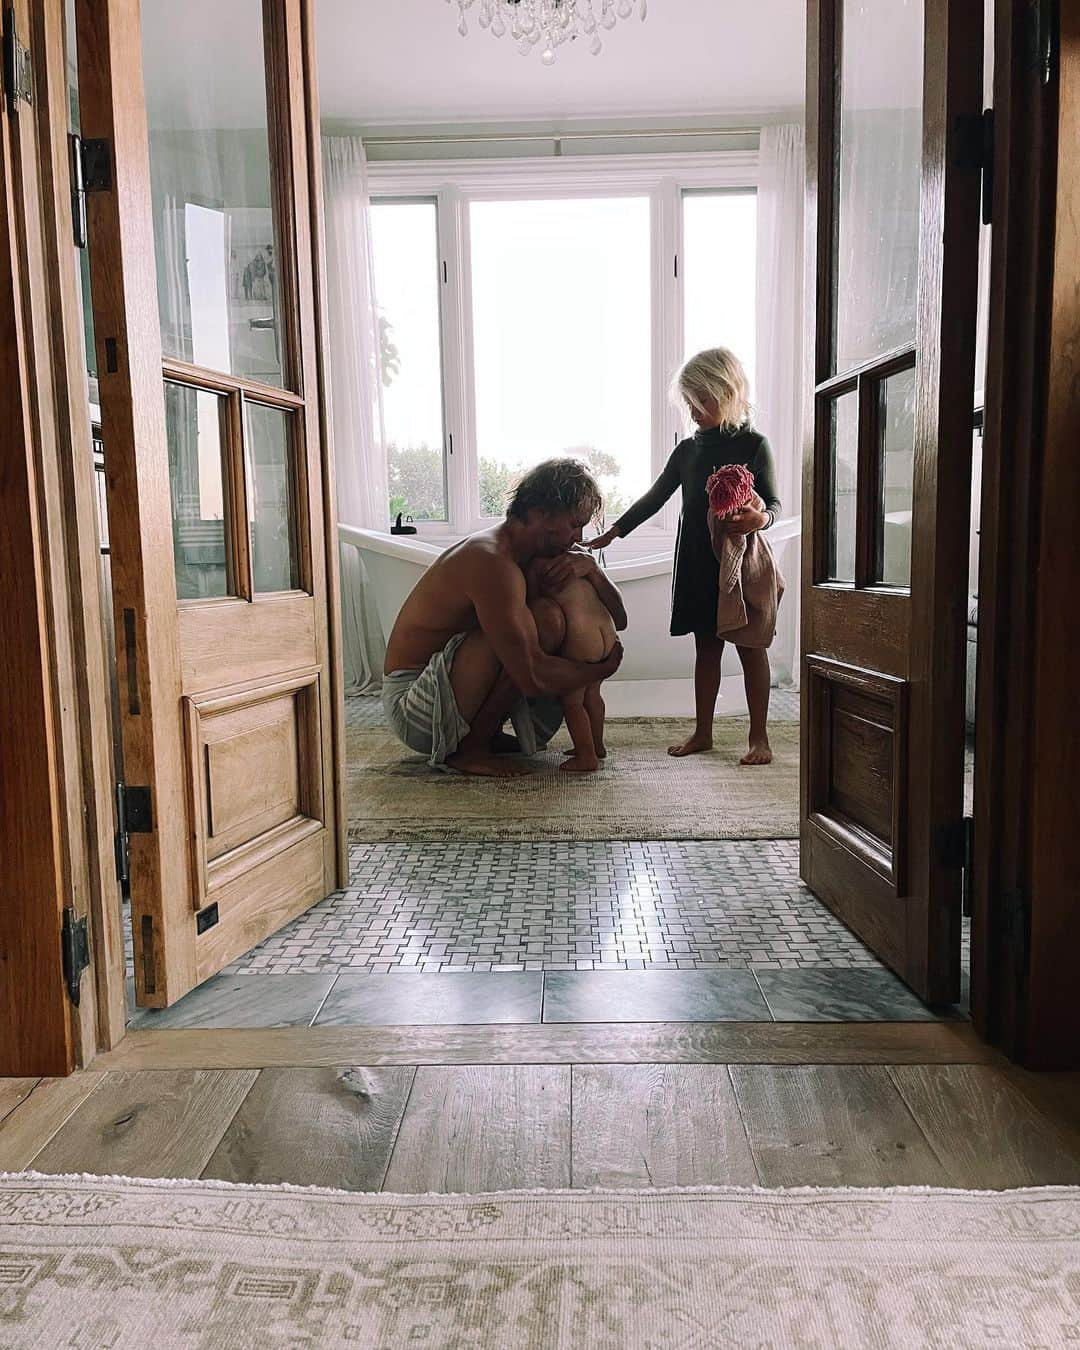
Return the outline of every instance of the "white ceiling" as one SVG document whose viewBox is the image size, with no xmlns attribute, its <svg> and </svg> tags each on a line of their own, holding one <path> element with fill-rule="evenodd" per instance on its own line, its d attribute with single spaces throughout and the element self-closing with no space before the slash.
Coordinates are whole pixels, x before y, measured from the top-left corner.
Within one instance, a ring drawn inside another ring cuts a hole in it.
<svg viewBox="0 0 1080 1350">
<path fill-rule="evenodd" d="M 468 15 L 469 35 L 458 36 L 458 6 L 441 0 L 316 0 L 321 110 L 325 119 L 365 125 L 612 117 L 732 115 L 802 108 L 804 97 L 805 0 L 649 0 L 648 18 L 621 20 L 614 31 L 604 34 L 604 51 L 594 58 L 581 44 L 564 44 L 553 68 L 542 67 L 536 51 L 523 58 L 508 37 L 497 39 L 477 26 L 475 5 Z"/>
<path fill-rule="evenodd" d="M 552 130 L 573 119 L 639 120 L 650 119 L 768 120 L 800 111 L 804 102 L 805 0 L 649 0 L 649 19 L 628 18 L 604 35 L 604 51 L 594 58 L 582 44 L 564 44 L 554 68 L 543 67 L 535 51 L 523 58 L 507 36 L 500 40 L 479 28 L 475 6 L 469 13 L 469 36 L 458 35 L 458 6 L 441 0 L 312 0 L 316 15 L 322 115 L 327 122 L 361 127 L 543 121 Z M 143 0 L 142 17 L 147 99 L 152 127 L 250 127 L 266 123 L 260 0 Z M 905 107 L 917 102 L 922 0 L 851 0 L 853 11 L 844 103 L 859 107 Z"/>
</svg>

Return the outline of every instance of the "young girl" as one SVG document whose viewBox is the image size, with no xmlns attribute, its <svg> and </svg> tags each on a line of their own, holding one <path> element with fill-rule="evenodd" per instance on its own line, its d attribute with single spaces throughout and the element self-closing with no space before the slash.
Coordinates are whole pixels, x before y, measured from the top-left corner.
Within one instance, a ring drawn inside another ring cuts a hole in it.
<svg viewBox="0 0 1080 1350">
<path fill-rule="evenodd" d="M 675 448 L 656 483 L 604 533 L 587 545 L 597 550 L 628 534 L 657 512 L 681 485 L 682 504 L 673 571 L 671 635 L 694 634 L 696 649 L 695 676 L 696 728 L 687 741 L 669 748 L 669 755 L 683 756 L 711 749 L 714 712 L 720 684 L 724 641 L 715 635 L 720 571 L 708 531 L 706 481 L 719 466 L 740 463 L 754 474 L 756 492 L 766 505 L 764 513 L 747 506 L 726 523 L 733 532 L 748 534 L 770 527 L 780 513 L 772 455 L 767 440 L 752 428 L 747 379 L 741 363 L 728 349 L 716 348 L 698 353 L 683 366 L 673 384 L 673 395 L 685 402 L 698 431 Z M 745 765 L 769 764 L 773 758 L 766 731 L 771 673 L 765 649 L 737 647 L 743 670 L 750 720 L 749 749 L 740 762 Z"/>
</svg>

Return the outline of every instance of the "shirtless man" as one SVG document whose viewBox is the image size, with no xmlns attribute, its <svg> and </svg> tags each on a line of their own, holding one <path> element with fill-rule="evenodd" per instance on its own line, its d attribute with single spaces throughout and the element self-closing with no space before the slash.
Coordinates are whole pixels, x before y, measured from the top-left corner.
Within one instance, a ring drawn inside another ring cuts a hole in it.
<svg viewBox="0 0 1080 1350">
<path fill-rule="evenodd" d="M 558 698 L 613 675 L 623 656 L 618 641 L 604 660 L 593 662 L 569 660 L 558 655 L 566 633 L 565 615 L 552 595 L 573 576 L 590 582 L 620 631 L 627 625 L 620 595 L 588 553 L 573 551 L 602 505 L 598 485 L 583 465 L 568 458 L 543 462 L 524 476 L 512 497 L 505 520 L 452 546 L 431 565 L 404 604 L 388 641 L 382 699 L 390 727 L 407 747 L 428 757 L 430 765 L 485 776 L 515 776 L 529 771 L 495 752 L 504 747 L 500 731 L 508 716 L 514 723 L 518 748 L 530 754 L 553 733 L 561 720 Z M 529 601 L 525 571 L 535 558 L 555 559 L 547 570 L 542 594 Z"/>
</svg>

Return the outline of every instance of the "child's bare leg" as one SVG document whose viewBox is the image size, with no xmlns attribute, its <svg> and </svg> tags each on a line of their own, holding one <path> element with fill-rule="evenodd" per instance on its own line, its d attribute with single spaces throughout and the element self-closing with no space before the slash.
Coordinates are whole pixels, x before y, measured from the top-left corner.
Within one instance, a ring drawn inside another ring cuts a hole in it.
<svg viewBox="0 0 1080 1350">
<path fill-rule="evenodd" d="M 721 671 L 724 640 L 707 633 L 696 633 L 695 638 L 696 653 L 695 668 L 695 689 L 696 723 L 694 732 L 683 744 L 670 746 L 667 751 L 671 756 L 680 757 L 713 749 L 713 722 L 716 702 L 721 680 Z"/>
<path fill-rule="evenodd" d="M 573 742 L 574 752 L 572 756 L 564 760 L 560 767 L 562 771 L 577 773 L 593 772 L 600 766 L 593 738 L 592 724 L 584 703 L 585 690 L 578 690 L 563 696 L 562 703 L 567 727 Z"/>
<path fill-rule="evenodd" d="M 606 709 L 600 690 L 600 684 L 596 683 L 587 687 L 584 692 L 584 706 L 590 721 L 594 748 L 598 759 L 603 760 L 608 756 L 604 742 L 604 730 Z M 563 752 L 567 756 L 572 756 L 577 752 L 573 748 Z"/>
<path fill-rule="evenodd" d="M 601 687 L 599 681 L 587 687 L 584 696 L 584 705 L 591 723 L 594 748 L 598 758 L 605 759 L 607 754 L 604 737 L 606 708 L 601 692 Z"/>
<path fill-rule="evenodd" d="M 744 680 L 750 720 L 748 753 L 739 762 L 744 765 L 763 765 L 771 763 L 773 757 L 768 737 L 767 726 L 771 677 L 767 653 L 764 649 L 738 647 L 737 651 L 743 668 Z"/>
</svg>

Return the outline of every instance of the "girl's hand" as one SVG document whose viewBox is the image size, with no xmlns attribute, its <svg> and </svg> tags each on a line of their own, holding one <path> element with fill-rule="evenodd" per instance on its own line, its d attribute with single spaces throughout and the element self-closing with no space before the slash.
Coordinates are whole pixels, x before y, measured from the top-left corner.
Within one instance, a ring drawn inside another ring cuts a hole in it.
<svg viewBox="0 0 1080 1350">
<path fill-rule="evenodd" d="M 594 551 L 599 551 L 609 546 L 615 539 L 619 537 L 616 528 L 613 526 L 603 533 L 588 541 L 583 541 L 583 546 L 588 549 Z"/>
<path fill-rule="evenodd" d="M 744 507 L 725 518 L 723 523 L 730 533 L 746 535 L 759 531 L 767 525 L 769 518 L 767 514 L 750 507 Z"/>
</svg>

